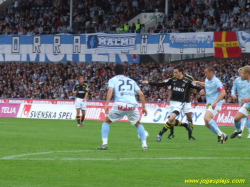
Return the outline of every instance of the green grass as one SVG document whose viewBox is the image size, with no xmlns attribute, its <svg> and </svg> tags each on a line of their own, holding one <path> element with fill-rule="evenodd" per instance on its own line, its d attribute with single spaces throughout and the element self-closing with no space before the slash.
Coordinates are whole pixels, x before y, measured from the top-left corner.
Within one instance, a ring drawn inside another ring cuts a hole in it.
<svg viewBox="0 0 250 187">
<path fill-rule="evenodd" d="M 84 186 L 109 187 L 113 186 L 130 187 L 141 187 L 145 186 L 150 187 L 198 186 L 201 184 L 187 184 L 184 180 L 191 179 L 245 179 L 245 184 L 225 184 L 228 186 L 250 186 L 250 146 L 250 139 L 247 139 L 247 130 L 243 133 L 243 138 L 230 139 L 224 144 L 217 143 L 217 136 L 203 126 L 195 126 L 194 135 L 198 140 L 196 141 L 191 141 L 187 139 L 187 131 L 181 127 L 175 127 L 175 138 L 168 140 L 167 137 L 168 133 L 163 136 L 162 142 L 155 142 L 156 136 L 163 124 L 144 124 L 149 134 L 148 145 L 149 151 L 141 151 L 141 144 L 137 137 L 136 128 L 127 123 L 118 122 L 111 124 L 111 130 L 109 138 L 109 146 L 107 151 L 100 151 L 95 149 L 101 144 L 101 121 L 85 121 L 85 125 L 82 129 L 77 127 L 76 121 L 56 120 L 19 119 L 15 118 L 0 118 L 0 187 L 80 187 Z M 234 131 L 234 127 L 221 127 L 222 130 L 229 135 Z M 220 183 L 215 186 L 226 186 Z"/>
</svg>

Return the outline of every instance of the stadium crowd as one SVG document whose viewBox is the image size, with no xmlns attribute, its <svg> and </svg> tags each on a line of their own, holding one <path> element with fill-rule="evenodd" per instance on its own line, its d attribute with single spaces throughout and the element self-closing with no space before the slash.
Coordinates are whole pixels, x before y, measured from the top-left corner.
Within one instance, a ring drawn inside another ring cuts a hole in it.
<svg viewBox="0 0 250 187">
<path fill-rule="evenodd" d="M 106 100 L 108 81 L 109 78 L 113 77 L 113 63 L 99 63 L 70 63 L 66 64 L 60 63 L 0 63 L 0 98 L 7 98 L 58 99 L 74 99 L 73 90 L 74 86 L 78 81 L 77 76 L 83 75 L 90 88 L 89 96 L 88 100 Z M 163 102 L 167 102 L 168 98 L 168 93 L 167 88 L 158 88 L 151 86 L 144 86 L 140 83 L 144 80 L 147 80 L 155 82 L 159 81 L 160 82 L 173 76 L 173 67 L 177 64 L 165 62 L 161 64 L 152 62 L 143 64 L 124 63 L 127 70 L 126 75 L 135 80 L 143 91 L 147 101 Z M 238 101 L 233 99 L 230 94 L 234 79 L 238 76 L 238 68 L 250 64 L 250 59 L 246 58 L 247 59 L 233 60 L 224 60 L 205 62 L 206 61 L 194 62 L 195 61 L 185 62 L 181 61 L 179 64 L 184 66 L 186 70 L 186 73 L 192 75 L 197 80 L 204 81 L 204 70 L 206 66 L 211 65 L 215 67 L 216 71 L 216 76 L 218 76 L 225 86 L 226 92 L 225 103 L 237 103 Z M 198 102 L 205 103 L 205 96 L 198 94 Z M 192 94 L 191 99 L 193 103 Z"/>
<path fill-rule="evenodd" d="M 5 8 L 4 15 L 1 19 L 0 24 L 0 32 L 3 34 L 44 34 L 67 33 L 103 32 L 107 32 L 111 30 L 115 30 L 125 23 L 130 19 L 144 10 L 152 11 L 155 9 L 159 9 L 164 6 L 165 2 L 164 0 L 151 1 L 137 0 L 96 0 L 91 1 L 83 0 L 73 0 L 73 28 L 70 28 L 69 19 L 70 21 L 70 1 L 66 0 L 14 0 L 11 6 Z M 128 31 L 135 31 L 136 28 L 133 29 L 133 25 L 129 25 Z"/>
<path fill-rule="evenodd" d="M 69 26 L 70 8 L 70 0 L 13 0 L 12 6 L 4 8 L 4 13 L 0 20 L 0 34 L 22 34 L 26 35 L 39 34 L 73 33 L 98 32 L 106 32 L 120 30 L 131 32 L 139 31 L 152 33 L 163 32 L 184 32 L 230 30 L 234 31 L 243 30 L 248 30 L 250 27 L 250 1 L 240 0 L 169 0 L 168 11 L 168 15 L 164 14 L 165 0 L 155 0 L 151 1 L 147 0 L 95 0 L 91 1 L 83 0 L 74 0 L 73 9 L 73 28 Z M 142 12 L 153 12 L 156 10 L 163 13 L 161 15 L 161 20 L 157 25 L 146 30 L 142 29 L 143 23 L 136 26 L 137 22 L 130 25 L 126 22 L 136 15 Z"/>
</svg>

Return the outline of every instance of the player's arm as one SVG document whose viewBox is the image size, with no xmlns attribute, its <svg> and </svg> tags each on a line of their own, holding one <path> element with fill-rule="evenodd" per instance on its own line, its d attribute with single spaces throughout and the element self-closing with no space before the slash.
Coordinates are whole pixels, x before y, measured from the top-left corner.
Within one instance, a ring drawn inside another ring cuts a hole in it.
<svg viewBox="0 0 250 187">
<path fill-rule="evenodd" d="M 194 99 L 194 106 L 196 107 L 198 104 L 198 94 L 196 89 L 192 89 L 192 91 Z"/>
<path fill-rule="evenodd" d="M 147 112 L 145 104 L 145 98 L 143 92 L 141 90 L 137 90 L 137 92 L 139 96 L 140 100 L 142 103 L 142 111 L 145 116 L 147 116 Z"/>
<path fill-rule="evenodd" d="M 87 101 L 86 100 L 88 97 L 89 88 L 87 84 L 86 83 L 87 88 L 86 86 L 86 90 L 85 97 L 84 96 L 83 101 Z"/>
<path fill-rule="evenodd" d="M 113 87 L 109 87 L 106 99 L 105 109 L 105 113 L 108 114 L 109 112 L 109 106 L 108 108 L 109 104 L 109 103 L 111 99 L 113 92 Z"/>
<path fill-rule="evenodd" d="M 195 81 L 192 82 L 198 86 L 205 87 L 205 82 Z"/>
<path fill-rule="evenodd" d="M 76 95 L 77 93 L 76 84 L 73 89 L 73 94 Z"/>
<path fill-rule="evenodd" d="M 197 85 L 194 80 L 192 83 L 191 81 L 190 89 L 191 87 L 194 91 L 194 89 L 198 91 L 199 93 L 203 88 L 200 87 L 198 83 Z"/>
<path fill-rule="evenodd" d="M 220 95 L 218 97 L 212 105 L 212 109 L 216 109 L 215 108 L 218 102 L 222 100 L 225 96 L 226 94 L 224 86 L 223 87 L 222 83 L 219 84 L 220 87 L 217 87 L 218 91 L 220 91 Z"/>
<path fill-rule="evenodd" d="M 169 80 L 166 80 L 162 82 L 158 83 L 160 82 L 154 82 L 142 81 L 142 84 L 145 85 L 149 85 L 153 86 L 162 87 L 166 86 L 171 85 L 171 81 L 170 80 L 172 79 L 167 79 Z"/>
<path fill-rule="evenodd" d="M 113 87 L 109 87 L 108 94 L 107 92 L 106 105 L 108 106 L 112 96 L 113 92 Z"/>
<path fill-rule="evenodd" d="M 232 99 L 237 99 L 236 92 L 236 84 L 237 78 L 233 83 L 233 85 L 231 89 L 231 96 L 234 98 Z"/>
<path fill-rule="evenodd" d="M 241 100 L 241 104 L 242 106 L 245 102 L 246 103 L 250 102 L 250 98 L 242 98 Z"/>
</svg>

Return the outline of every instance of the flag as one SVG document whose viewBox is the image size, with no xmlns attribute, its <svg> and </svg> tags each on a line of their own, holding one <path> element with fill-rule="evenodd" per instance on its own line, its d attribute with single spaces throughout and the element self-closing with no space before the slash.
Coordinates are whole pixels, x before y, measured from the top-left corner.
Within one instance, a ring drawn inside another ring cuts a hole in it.
<svg viewBox="0 0 250 187">
<path fill-rule="evenodd" d="M 232 31 L 225 32 L 225 31 L 223 32 L 214 32 L 214 43 L 215 57 L 222 58 L 242 57 L 241 48 L 239 47 L 239 43 L 237 39 L 236 32 Z"/>
</svg>

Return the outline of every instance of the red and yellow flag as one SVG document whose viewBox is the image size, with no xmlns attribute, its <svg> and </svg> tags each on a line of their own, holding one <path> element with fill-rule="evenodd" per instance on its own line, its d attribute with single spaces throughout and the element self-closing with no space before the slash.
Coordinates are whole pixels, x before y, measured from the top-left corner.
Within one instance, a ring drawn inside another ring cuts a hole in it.
<svg viewBox="0 0 250 187">
<path fill-rule="evenodd" d="M 214 32 L 214 43 L 215 57 L 222 58 L 242 57 L 241 48 L 239 47 L 239 43 L 237 39 L 236 32 L 232 31 L 229 31 L 225 32 Z"/>
</svg>

